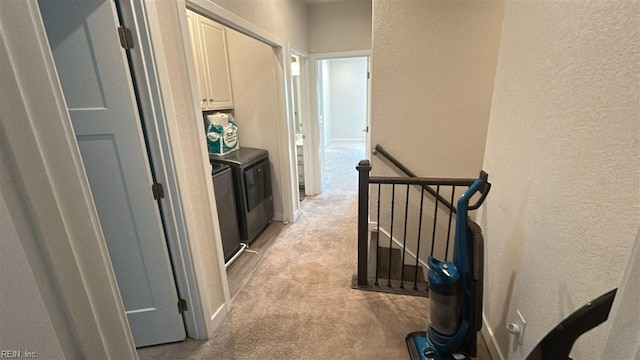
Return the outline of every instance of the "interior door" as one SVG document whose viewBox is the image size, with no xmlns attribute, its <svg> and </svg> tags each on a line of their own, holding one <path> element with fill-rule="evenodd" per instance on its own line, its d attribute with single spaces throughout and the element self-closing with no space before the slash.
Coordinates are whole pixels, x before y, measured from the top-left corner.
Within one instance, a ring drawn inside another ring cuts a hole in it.
<svg viewBox="0 0 640 360">
<path fill-rule="evenodd" d="M 184 324 L 177 306 L 178 298 L 158 206 L 152 195 L 152 176 L 125 50 L 120 45 L 117 29 L 119 25 L 116 7 L 112 0 L 58 0 L 54 1 L 40 0 L 39 3 L 48 37 L 82 157 L 135 343 L 137 347 L 181 340 L 185 338 Z"/>
</svg>

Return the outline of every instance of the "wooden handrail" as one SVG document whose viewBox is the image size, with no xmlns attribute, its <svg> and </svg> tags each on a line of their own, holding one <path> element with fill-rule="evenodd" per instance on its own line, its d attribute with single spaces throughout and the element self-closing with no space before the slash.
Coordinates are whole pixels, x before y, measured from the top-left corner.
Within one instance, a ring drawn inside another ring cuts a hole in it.
<svg viewBox="0 0 640 360">
<path fill-rule="evenodd" d="M 374 154 L 380 154 L 391 163 L 405 174 L 410 177 L 416 178 L 418 176 L 414 173 L 398 160 L 382 147 L 381 145 L 377 144 L 374 150 Z M 457 213 L 457 208 L 446 199 L 437 193 L 433 188 L 428 185 L 422 185 L 422 188 L 430 194 L 436 199 L 449 209 L 455 213 Z"/>
</svg>

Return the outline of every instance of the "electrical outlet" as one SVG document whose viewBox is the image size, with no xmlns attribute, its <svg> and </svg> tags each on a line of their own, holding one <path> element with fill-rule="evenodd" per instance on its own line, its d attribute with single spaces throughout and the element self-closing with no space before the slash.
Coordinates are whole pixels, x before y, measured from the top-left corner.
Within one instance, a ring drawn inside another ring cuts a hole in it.
<svg viewBox="0 0 640 360">
<path fill-rule="evenodd" d="M 515 340 L 514 344 L 517 342 L 518 345 L 522 345 L 526 326 L 526 322 L 520 311 L 516 309 L 516 318 L 514 321 L 507 324 L 507 331 L 515 336 Z"/>
</svg>

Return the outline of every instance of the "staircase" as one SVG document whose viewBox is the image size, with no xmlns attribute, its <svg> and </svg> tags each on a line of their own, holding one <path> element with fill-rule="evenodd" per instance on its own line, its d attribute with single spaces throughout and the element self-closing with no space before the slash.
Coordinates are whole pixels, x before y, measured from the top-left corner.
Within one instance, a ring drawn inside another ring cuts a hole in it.
<svg viewBox="0 0 640 360">
<path fill-rule="evenodd" d="M 378 234 L 377 230 L 370 233 L 368 257 L 368 268 L 367 273 L 368 285 L 365 290 L 381 292 L 390 292 L 398 294 L 417 296 L 428 297 L 428 285 L 426 278 L 427 269 L 421 265 L 407 264 L 402 265 L 402 249 L 398 247 L 390 247 L 376 246 Z M 353 276 L 352 288 L 362 289 L 357 282 L 357 276 Z"/>
<path fill-rule="evenodd" d="M 387 288 L 392 288 L 397 289 L 396 293 L 418 296 L 428 296 L 428 284 L 426 280 L 426 268 L 419 264 L 403 264 L 402 253 L 402 249 L 398 247 L 390 247 L 376 246 L 379 242 L 377 238 L 378 232 L 374 231 L 370 233 L 369 265 L 367 277 L 368 277 L 372 286 L 368 289 L 373 291 L 388 292 Z"/>
<path fill-rule="evenodd" d="M 361 161 L 357 168 L 359 175 L 358 224 L 358 269 L 353 278 L 352 287 L 356 289 L 419 296 L 428 296 L 427 270 L 426 261 L 430 255 L 439 260 L 449 260 L 453 258 L 452 239 L 455 233 L 457 220 L 455 204 L 459 198 L 477 179 L 443 178 L 419 178 L 378 144 L 375 152 L 408 176 L 400 177 L 370 177 L 371 166 L 368 160 Z M 475 210 L 481 205 L 489 191 L 488 176 L 483 170 L 478 178 L 484 182 L 479 197 L 473 205 L 469 205 L 468 210 Z"/>
</svg>

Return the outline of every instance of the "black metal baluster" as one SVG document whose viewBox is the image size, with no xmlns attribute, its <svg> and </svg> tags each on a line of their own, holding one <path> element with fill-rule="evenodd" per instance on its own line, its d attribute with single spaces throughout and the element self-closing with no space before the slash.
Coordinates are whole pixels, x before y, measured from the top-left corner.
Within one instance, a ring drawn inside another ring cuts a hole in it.
<svg viewBox="0 0 640 360">
<path fill-rule="evenodd" d="M 391 288 L 391 270 L 392 248 L 393 239 L 394 217 L 394 213 L 395 205 L 394 207 L 395 199 L 395 184 L 392 184 L 392 190 L 391 213 L 391 217 L 390 234 L 389 245 L 388 268 L 388 282 L 387 286 Z"/>
<path fill-rule="evenodd" d="M 380 229 L 380 214 L 381 192 L 381 188 L 382 184 L 378 184 L 377 215 L 377 220 L 376 227 L 377 231 L 376 242 L 376 257 L 375 280 L 375 285 L 378 286 L 378 270 L 380 257 L 379 256 L 379 251 Z"/>
<path fill-rule="evenodd" d="M 453 213 L 452 209 L 450 209 L 449 214 L 449 221 L 448 225 L 447 242 L 445 251 L 445 255 L 444 259 L 447 260 L 450 241 L 451 228 L 452 222 Z M 453 204 L 456 186 L 454 184 L 452 187 L 451 200 L 451 204 Z"/>
<path fill-rule="evenodd" d="M 440 185 L 437 186 L 436 195 L 437 193 L 434 209 L 434 216 L 433 225 L 432 240 L 430 256 L 432 256 L 433 258 L 434 252 L 435 243 L 436 227 L 437 221 L 438 207 L 440 187 Z"/>
<path fill-rule="evenodd" d="M 425 190 L 423 186 L 421 193 L 421 197 L 419 214 L 418 225 L 417 248 L 415 265 L 414 274 L 414 284 L 413 289 L 418 291 L 417 284 L 417 280 L 418 266 L 420 254 L 421 236 L 423 213 L 424 192 Z"/>
<path fill-rule="evenodd" d="M 405 209 L 404 234 L 403 245 L 402 259 L 401 268 L 401 277 L 400 288 L 404 288 L 404 267 L 406 254 L 407 250 L 406 251 L 407 231 L 408 216 L 409 200 L 409 193 L 410 187 L 407 183 Z"/>
</svg>

